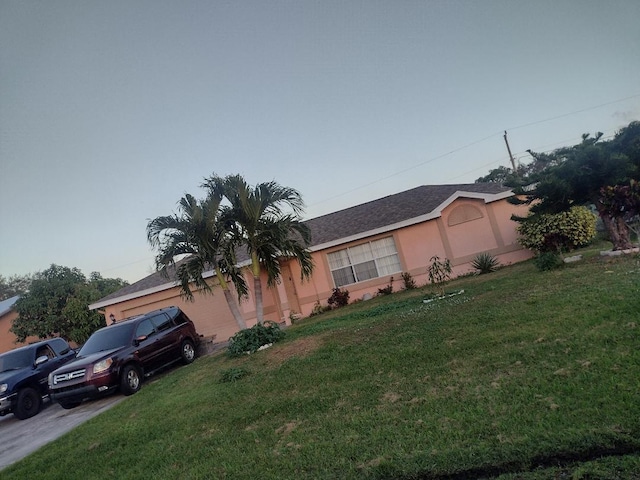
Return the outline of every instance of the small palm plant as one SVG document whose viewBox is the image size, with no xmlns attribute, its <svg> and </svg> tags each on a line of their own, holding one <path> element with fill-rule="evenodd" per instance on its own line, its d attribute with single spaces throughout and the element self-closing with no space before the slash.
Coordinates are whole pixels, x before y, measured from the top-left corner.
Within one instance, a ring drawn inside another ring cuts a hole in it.
<svg viewBox="0 0 640 480">
<path fill-rule="evenodd" d="M 474 259 L 472 263 L 472 267 L 480 274 L 484 274 L 493 272 L 499 268 L 500 264 L 497 258 L 490 254 L 486 252 L 477 255 Z"/>
</svg>

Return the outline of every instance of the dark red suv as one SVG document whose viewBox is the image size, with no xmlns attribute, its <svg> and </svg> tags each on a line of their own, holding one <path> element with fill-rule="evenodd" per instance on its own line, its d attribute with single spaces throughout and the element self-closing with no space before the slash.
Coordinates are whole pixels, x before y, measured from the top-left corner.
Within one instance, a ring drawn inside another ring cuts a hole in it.
<svg viewBox="0 0 640 480">
<path fill-rule="evenodd" d="M 118 389 L 125 395 L 130 395 L 139 391 L 143 379 L 178 361 L 189 364 L 195 359 L 199 338 L 191 320 L 177 307 L 169 307 L 138 316 L 129 318 L 96 331 L 90 337 L 80 350 L 75 360 L 54 371 L 49 375 L 48 380 L 51 398 L 65 408 L 73 408 L 79 405 L 83 400 L 97 397 Z"/>
</svg>

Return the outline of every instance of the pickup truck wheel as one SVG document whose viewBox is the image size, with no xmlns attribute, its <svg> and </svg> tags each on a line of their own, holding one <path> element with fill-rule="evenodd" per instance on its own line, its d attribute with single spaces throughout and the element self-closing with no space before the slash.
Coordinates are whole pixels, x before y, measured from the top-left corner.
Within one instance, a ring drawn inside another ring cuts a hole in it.
<svg viewBox="0 0 640 480">
<path fill-rule="evenodd" d="M 120 382 L 120 389 L 122 393 L 126 396 L 131 395 L 135 393 L 141 388 L 142 378 L 140 371 L 135 365 L 130 364 L 125 366 L 122 371 Z"/>
<path fill-rule="evenodd" d="M 14 416 L 21 420 L 29 418 L 35 415 L 40 411 L 41 405 L 41 396 L 35 389 L 28 387 L 20 390 L 17 397 L 16 406 L 14 410 Z"/>
<path fill-rule="evenodd" d="M 189 340 L 184 340 L 181 347 L 181 356 L 183 364 L 189 364 L 193 362 L 196 356 L 196 352 L 193 343 Z"/>
<path fill-rule="evenodd" d="M 75 408 L 80 405 L 81 402 L 74 401 L 74 402 L 63 401 L 59 401 L 60 406 L 64 409 L 71 409 Z"/>
</svg>

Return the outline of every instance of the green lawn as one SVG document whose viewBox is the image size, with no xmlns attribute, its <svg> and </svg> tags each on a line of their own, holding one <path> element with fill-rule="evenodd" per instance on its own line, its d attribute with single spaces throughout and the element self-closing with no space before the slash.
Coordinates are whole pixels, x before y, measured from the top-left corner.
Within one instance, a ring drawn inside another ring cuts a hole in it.
<svg viewBox="0 0 640 480">
<path fill-rule="evenodd" d="M 463 294 L 427 304 L 421 301 L 432 292 L 428 287 L 373 299 L 305 320 L 289 328 L 285 339 L 271 348 L 237 360 L 222 354 L 202 358 L 146 384 L 139 393 L 0 473 L 3 479 L 116 479 L 139 478 L 170 479 L 288 479 L 381 478 L 619 479 L 640 478 L 640 256 L 600 257 L 596 247 L 582 251 L 585 259 L 556 271 L 539 272 L 530 261 L 486 275 L 458 279 L 447 285 L 447 291 L 465 290 Z M 246 370 L 249 374 L 236 381 L 222 383 L 223 374 Z"/>
</svg>

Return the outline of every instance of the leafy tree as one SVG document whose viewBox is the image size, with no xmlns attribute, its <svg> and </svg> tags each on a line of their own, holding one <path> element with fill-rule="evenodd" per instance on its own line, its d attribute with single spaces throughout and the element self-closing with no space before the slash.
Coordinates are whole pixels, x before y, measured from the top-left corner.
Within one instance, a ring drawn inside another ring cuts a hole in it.
<svg viewBox="0 0 640 480">
<path fill-rule="evenodd" d="M 594 205 L 608 232 L 615 249 L 625 249 L 631 247 L 629 229 L 635 225 L 629 223 L 629 215 L 618 215 L 619 207 L 611 204 L 611 191 L 605 189 L 629 185 L 630 181 L 640 178 L 640 122 L 636 121 L 621 129 L 611 141 L 602 141 L 602 133 L 598 133 L 593 137 L 585 133 L 580 144 L 570 147 L 564 147 L 547 154 L 528 151 L 534 160 L 526 165 L 520 165 L 515 172 L 503 166 L 493 170 L 484 177 L 479 178 L 476 182 L 498 182 L 513 188 L 520 198 L 512 199 L 514 203 L 527 203 L 532 205 L 531 211 L 534 215 L 556 213 L 568 210 L 571 206 L 590 204 Z M 513 217 L 515 221 L 523 222 L 523 218 Z"/>
<path fill-rule="evenodd" d="M 230 289 L 229 282 L 233 283 L 239 300 L 248 293 L 245 280 L 236 265 L 235 249 L 237 245 L 234 241 L 236 237 L 232 234 L 234 223 L 226 219 L 230 209 L 221 206 L 221 196 L 212 191 L 206 199 L 199 201 L 187 193 L 179 202 L 179 215 L 162 216 L 148 222 L 147 235 L 149 243 L 159 252 L 156 258 L 156 268 L 168 277 L 168 267 L 177 268 L 176 272 L 181 284 L 181 290 L 184 297 L 193 301 L 192 284 L 202 292 L 213 293 L 212 289 L 203 276 L 204 272 L 210 269 L 214 270 L 228 305 L 239 327 L 244 330 L 247 326 Z M 177 266 L 175 258 L 186 254 L 188 256 Z"/>
<path fill-rule="evenodd" d="M 517 172 L 513 172 L 513 169 L 503 166 L 499 166 L 499 167 L 490 171 L 486 176 L 476 179 L 475 183 L 492 183 L 507 184 L 511 183 L 516 180 Z"/>
<path fill-rule="evenodd" d="M 36 336 L 40 338 L 59 336 L 79 344 L 83 343 L 94 331 L 104 325 L 104 318 L 100 313 L 88 310 L 88 304 L 128 284 L 122 279 L 103 279 L 99 273 L 93 272 L 89 281 L 79 269 L 60 266 L 53 264 L 46 270 L 35 274 L 28 292 L 21 296 L 14 306 L 19 315 L 10 329 L 21 343 L 29 336 Z"/>
<path fill-rule="evenodd" d="M 544 214 L 553 214 L 569 210 L 572 206 L 591 204 L 595 206 L 610 236 L 614 249 L 625 249 L 631 247 L 628 227 L 622 219 L 613 217 L 601 200 L 602 187 L 627 184 L 639 175 L 640 167 L 637 156 L 640 142 L 640 127 L 636 121 L 616 134 L 612 141 L 601 141 L 602 134 L 598 133 L 593 137 L 585 133 L 580 144 L 558 149 L 549 154 L 539 154 L 529 151 L 534 158 L 532 164 L 523 169 L 517 179 L 510 183 L 516 193 L 524 197 L 523 202 L 530 204 L 533 216 Z M 518 221 L 529 221 L 532 217 L 525 218 L 513 217 Z"/>
<path fill-rule="evenodd" d="M 313 268 L 311 255 L 307 248 L 310 242 L 310 230 L 300 220 L 304 205 L 300 194 L 295 189 L 284 187 L 273 181 L 258 184 L 254 187 L 249 186 L 241 175 L 231 175 L 223 178 L 214 174 L 202 184 L 209 190 L 211 195 L 223 195 L 230 204 L 230 218 L 235 226 L 231 230 L 236 241 L 246 249 L 251 259 L 251 271 L 253 278 L 257 320 L 260 325 L 263 321 L 263 306 L 261 272 L 266 271 L 268 286 L 274 286 L 280 276 L 280 259 L 284 257 L 295 258 L 301 267 L 301 278 L 309 278 Z M 284 213 L 289 209 L 293 213 Z"/>
<path fill-rule="evenodd" d="M 29 289 L 33 276 L 29 274 L 27 275 L 14 275 L 6 278 L 0 274 L 0 301 L 2 301 L 12 297 L 26 293 Z"/>
<path fill-rule="evenodd" d="M 625 155 L 636 167 L 640 172 L 640 121 L 634 121 L 619 131 L 611 142 L 611 148 L 613 153 L 618 154 Z"/>
</svg>

